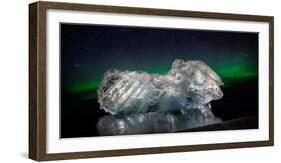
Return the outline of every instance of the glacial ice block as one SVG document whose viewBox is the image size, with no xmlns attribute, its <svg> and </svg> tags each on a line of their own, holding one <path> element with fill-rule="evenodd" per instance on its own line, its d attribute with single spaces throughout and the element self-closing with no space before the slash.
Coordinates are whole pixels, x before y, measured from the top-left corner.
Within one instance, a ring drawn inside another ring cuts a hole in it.
<svg viewBox="0 0 281 163">
<path fill-rule="evenodd" d="M 145 113 L 148 112 L 165 112 L 173 110 L 198 109 L 205 108 L 205 106 L 210 106 L 210 101 L 222 98 L 223 94 L 220 88 L 223 83 L 219 76 L 206 64 L 202 61 L 186 60 L 188 61 L 177 59 L 172 63 L 172 68 L 168 73 L 164 75 L 151 74 L 144 72 L 138 71 L 116 70 L 118 69 L 108 70 L 105 74 L 100 87 L 98 90 L 98 98 L 101 109 L 114 115 L 119 114 Z"/>
</svg>

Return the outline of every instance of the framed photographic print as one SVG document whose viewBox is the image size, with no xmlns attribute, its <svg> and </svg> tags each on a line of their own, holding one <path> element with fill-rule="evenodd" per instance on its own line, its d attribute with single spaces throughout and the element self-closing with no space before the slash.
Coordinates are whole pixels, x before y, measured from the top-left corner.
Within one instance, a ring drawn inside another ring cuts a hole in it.
<svg viewBox="0 0 281 163">
<path fill-rule="evenodd" d="M 273 84 L 273 39 L 274 18 L 270 16 L 248 15 L 140 8 L 48 2 L 38 2 L 29 4 L 29 158 L 36 160 L 50 160 L 129 155 L 220 149 L 248 147 L 269 146 L 274 145 Z"/>
</svg>

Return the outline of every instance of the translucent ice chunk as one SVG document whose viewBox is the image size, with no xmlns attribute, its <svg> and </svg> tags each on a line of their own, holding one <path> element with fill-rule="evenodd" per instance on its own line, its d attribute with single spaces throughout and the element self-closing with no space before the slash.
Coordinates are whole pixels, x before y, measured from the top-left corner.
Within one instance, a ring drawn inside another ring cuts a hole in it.
<svg viewBox="0 0 281 163">
<path fill-rule="evenodd" d="M 104 78 L 98 92 L 98 97 L 101 108 L 102 109 L 112 114 L 129 114 L 134 113 L 159 112 L 165 112 L 173 110 L 196 109 L 204 108 L 204 106 L 209 105 L 210 101 L 222 98 L 223 94 L 220 87 L 223 83 L 218 75 L 207 65 L 201 61 L 185 61 L 177 59 L 172 63 L 172 68 L 168 74 L 164 75 L 149 74 L 144 72 L 135 71 L 110 70 L 105 73 Z"/>
</svg>

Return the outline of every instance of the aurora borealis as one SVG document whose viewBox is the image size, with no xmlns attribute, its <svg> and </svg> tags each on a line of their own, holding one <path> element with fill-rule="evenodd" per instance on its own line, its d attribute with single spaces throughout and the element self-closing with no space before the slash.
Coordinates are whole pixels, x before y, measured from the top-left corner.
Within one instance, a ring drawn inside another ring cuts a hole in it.
<svg viewBox="0 0 281 163">
<path fill-rule="evenodd" d="M 204 31 L 179 29 L 143 28 L 133 27 L 89 25 L 61 24 L 61 72 L 62 90 L 77 93 L 92 91 L 93 97 L 106 70 L 114 68 L 121 69 L 146 71 L 150 73 L 163 74 L 167 73 L 173 60 L 177 58 L 182 59 L 187 59 L 202 60 L 212 67 L 221 77 L 224 82 L 226 87 L 236 80 L 247 80 L 253 78 L 257 78 L 258 72 L 258 33 L 243 33 L 215 31 Z"/>
<path fill-rule="evenodd" d="M 138 27 L 114 26 L 79 24 L 66 24 L 62 23 L 60 29 L 60 48 L 61 46 L 60 65 L 61 69 L 60 74 L 61 125 L 61 138 L 98 136 L 96 125 L 100 118 L 108 114 L 100 109 L 100 105 L 97 98 L 97 92 L 104 74 L 108 69 L 120 69 L 132 71 L 137 70 L 157 74 L 166 74 L 171 68 L 171 64 L 175 59 L 192 60 L 202 60 L 214 70 L 221 78 L 224 83 L 222 90 L 224 94 L 223 98 L 216 101 L 212 101 L 212 112 L 224 121 L 233 120 L 238 120 L 237 124 L 227 125 L 225 129 L 249 129 L 258 127 L 258 33 L 250 33 L 218 31 L 212 31 L 177 29 Z"/>
</svg>

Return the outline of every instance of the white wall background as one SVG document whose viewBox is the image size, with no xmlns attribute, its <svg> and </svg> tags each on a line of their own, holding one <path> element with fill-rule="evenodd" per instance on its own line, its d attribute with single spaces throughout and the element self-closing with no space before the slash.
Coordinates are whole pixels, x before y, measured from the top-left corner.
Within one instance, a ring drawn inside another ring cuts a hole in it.
<svg viewBox="0 0 281 163">
<path fill-rule="evenodd" d="M 7 0 L 1 1 L 0 8 L 0 101 L 0 162 L 14 162 L 18 163 L 25 162 L 32 162 L 27 158 L 28 144 L 28 4 L 34 1 L 29 0 Z M 105 1 L 101 0 L 58 0 L 56 1 L 85 3 L 143 7 L 162 8 L 201 11 L 221 12 L 247 14 L 264 15 L 268 15 L 275 16 L 275 147 L 269 147 L 220 150 L 193 152 L 166 154 L 161 154 L 134 156 L 117 157 L 79 160 L 82 162 L 120 162 L 124 163 L 139 162 L 191 162 L 198 162 L 209 161 L 218 163 L 223 162 L 231 163 L 244 162 L 266 161 L 271 162 L 280 162 L 281 157 L 280 126 L 280 112 L 281 100 L 277 99 L 281 96 L 281 89 L 279 84 L 281 81 L 281 74 L 278 72 L 281 68 L 280 46 L 278 46 L 281 42 L 281 14 L 279 0 L 237 0 L 233 1 L 225 0 L 135 0 L 109 0 Z M 72 162 L 77 160 L 68 160 L 60 162 Z"/>
</svg>

